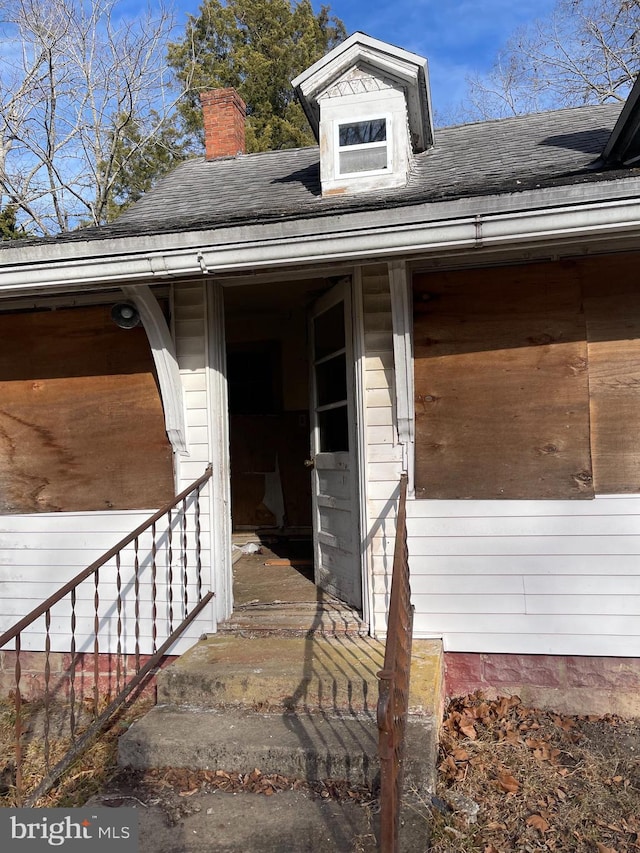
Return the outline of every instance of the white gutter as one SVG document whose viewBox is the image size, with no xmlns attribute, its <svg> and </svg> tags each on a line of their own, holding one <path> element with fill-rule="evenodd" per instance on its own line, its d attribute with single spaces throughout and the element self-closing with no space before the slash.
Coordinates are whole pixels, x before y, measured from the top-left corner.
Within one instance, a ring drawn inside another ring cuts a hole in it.
<svg viewBox="0 0 640 853">
<path fill-rule="evenodd" d="M 147 282 L 254 269 L 348 261 L 360 261 L 445 251 L 517 247 L 532 244 L 589 238 L 619 237 L 631 233 L 640 234 L 640 197 L 506 212 L 494 211 L 452 218 L 407 222 L 407 218 L 429 210 L 429 206 L 376 211 L 369 214 L 334 214 L 320 220 L 302 218 L 294 222 L 248 226 L 235 229 L 236 240 L 212 243 L 224 236 L 225 230 L 178 235 L 180 246 L 174 234 L 164 238 L 169 248 L 149 252 L 149 243 L 162 244 L 163 235 L 78 243 L 72 242 L 4 250 L 0 255 L 0 291 L 6 294 L 57 288 L 69 290 L 95 284 L 137 280 Z M 373 227 L 352 227 L 366 220 L 383 223 Z M 495 207 L 495 199 L 486 199 L 487 207 Z M 88 248 L 92 253 L 85 257 L 76 257 Z M 146 245 L 147 249 L 136 251 L 132 248 Z M 1 265 L 2 259 L 17 261 Z M 212 242 L 205 242 L 210 233 Z"/>
</svg>

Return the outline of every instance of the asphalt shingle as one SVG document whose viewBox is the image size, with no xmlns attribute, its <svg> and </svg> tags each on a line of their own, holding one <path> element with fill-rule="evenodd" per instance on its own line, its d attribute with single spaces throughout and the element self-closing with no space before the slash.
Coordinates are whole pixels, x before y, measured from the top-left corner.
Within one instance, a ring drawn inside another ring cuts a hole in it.
<svg viewBox="0 0 640 853">
<path fill-rule="evenodd" d="M 569 109 L 439 129 L 434 148 L 417 155 L 406 187 L 350 195 L 321 198 L 318 147 L 283 150 L 210 161 L 198 157 L 180 165 L 134 206 L 124 213 L 114 227 L 119 231 L 134 233 L 151 229 L 179 229 L 223 223 L 267 221 L 276 218 L 307 217 L 332 211 L 359 210 L 485 195 L 606 178 L 609 172 L 598 161 L 619 113 L 620 104 Z"/>
</svg>

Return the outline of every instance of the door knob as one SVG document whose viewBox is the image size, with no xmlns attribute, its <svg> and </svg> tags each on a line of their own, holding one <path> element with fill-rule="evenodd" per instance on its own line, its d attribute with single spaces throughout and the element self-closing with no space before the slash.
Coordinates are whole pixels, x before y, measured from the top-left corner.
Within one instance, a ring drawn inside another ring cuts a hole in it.
<svg viewBox="0 0 640 853">
<path fill-rule="evenodd" d="M 304 459 L 304 465 L 306 468 L 310 468 L 310 469 L 315 467 L 315 460 L 314 458 Z"/>
</svg>

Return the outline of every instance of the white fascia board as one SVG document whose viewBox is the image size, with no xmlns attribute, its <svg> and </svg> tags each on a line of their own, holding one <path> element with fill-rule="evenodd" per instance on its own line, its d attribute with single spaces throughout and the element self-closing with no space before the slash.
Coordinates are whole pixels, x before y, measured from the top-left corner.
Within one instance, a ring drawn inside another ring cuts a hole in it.
<svg viewBox="0 0 640 853">
<path fill-rule="evenodd" d="M 307 90 L 308 81 L 314 80 L 311 88 L 316 89 L 333 76 L 352 63 L 360 54 L 362 48 L 366 49 L 369 55 L 373 54 L 377 57 L 386 57 L 386 61 L 392 64 L 395 62 L 404 65 L 423 66 L 426 61 L 424 57 L 374 38 L 362 32 L 355 32 L 291 81 L 293 87 Z"/>
<path fill-rule="evenodd" d="M 68 291 L 123 282 L 158 282 L 187 277 L 339 262 L 357 262 L 442 253 L 462 250 L 513 249 L 533 244 L 640 235 L 640 178 L 607 183 L 608 198 L 598 200 L 596 184 L 435 204 L 427 204 L 372 211 L 340 213 L 283 221 L 184 233 L 40 245 L 0 250 L 0 294 L 20 295 L 56 289 Z"/>
</svg>

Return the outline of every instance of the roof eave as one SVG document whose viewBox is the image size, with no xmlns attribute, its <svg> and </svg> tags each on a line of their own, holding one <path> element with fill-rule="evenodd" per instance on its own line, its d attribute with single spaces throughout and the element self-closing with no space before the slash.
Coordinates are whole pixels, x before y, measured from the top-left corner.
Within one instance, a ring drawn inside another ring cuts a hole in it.
<svg viewBox="0 0 640 853">
<path fill-rule="evenodd" d="M 355 263 L 442 253 L 504 249 L 522 251 L 532 244 L 628 238 L 640 239 L 640 178 L 608 182 L 606 196 L 598 184 L 550 188 L 505 196 L 490 196 L 394 209 L 393 215 L 381 210 L 303 220 L 166 235 L 144 236 L 30 247 L 27 261 L 24 250 L 4 249 L 0 256 L 0 294 L 15 296 L 51 291 L 69 291 L 139 282 L 151 283 L 189 277 L 196 278 L 236 272 L 341 263 Z"/>
</svg>

